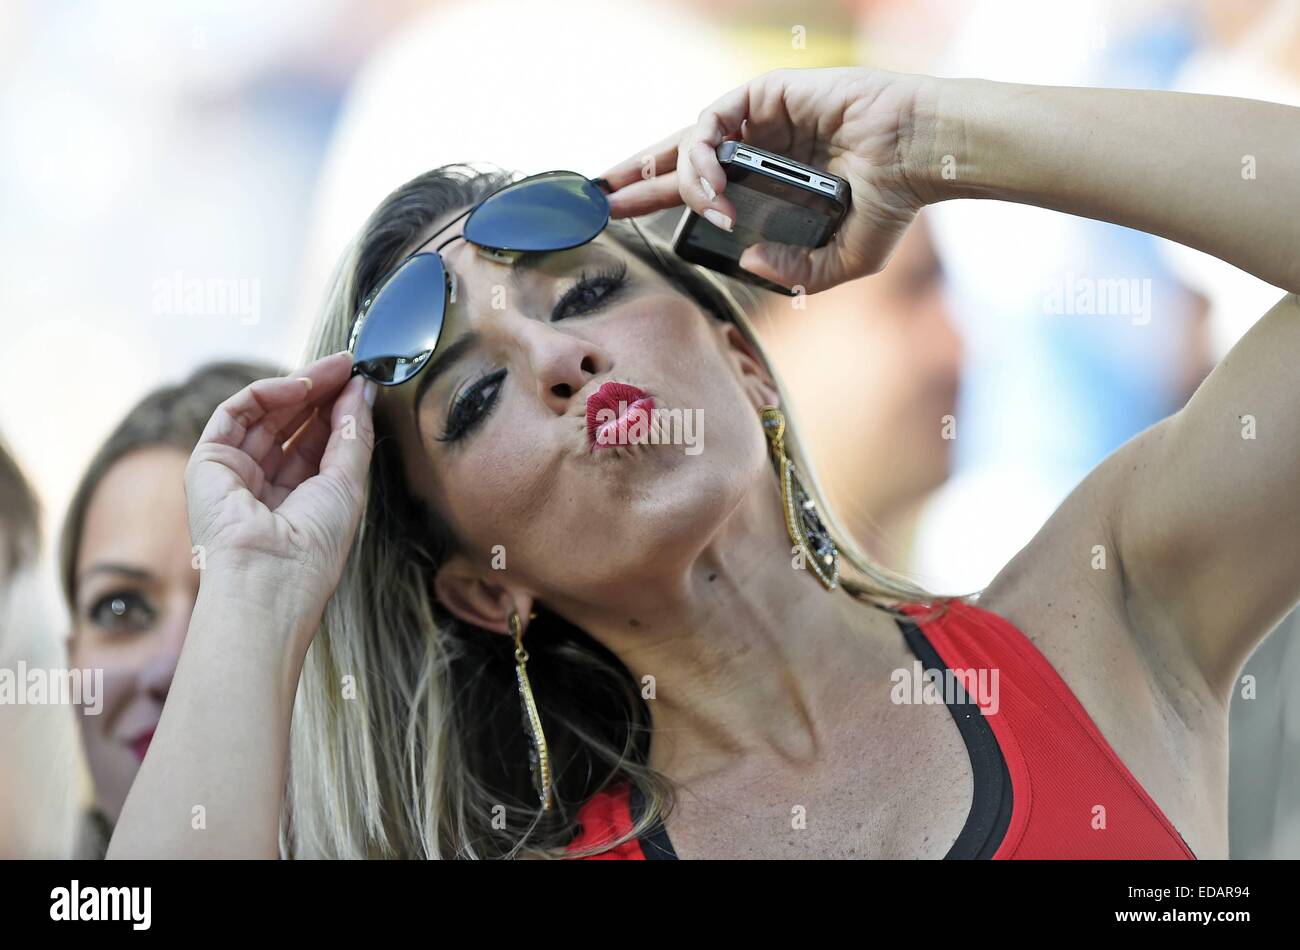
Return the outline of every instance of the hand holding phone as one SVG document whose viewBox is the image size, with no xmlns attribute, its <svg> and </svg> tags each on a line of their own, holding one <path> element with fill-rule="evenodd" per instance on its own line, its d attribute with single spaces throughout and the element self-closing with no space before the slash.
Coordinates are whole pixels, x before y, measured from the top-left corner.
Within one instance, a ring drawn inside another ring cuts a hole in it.
<svg viewBox="0 0 1300 950">
<path fill-rule="evenodd" d="M 837 230 L 851 202 L 850 185 L 845 179 L 750 145 L 728 140 L 717 147 L 717 158 L 727 177 L 726 194 L 738 213 L 731 230 L 725 230 L 689 208 L 683 214 L 673 238 L 674 251 L 683 259 L 788 296 L 807 290 L 799 287 L 788 288 L 745 270 L 739 262 L 744 250 L 751 245 L 772 242 L 812 249 L 825 246 Z"/>
<path fill-rule="evenodd" d="M 706 106 L 691 124 L 606 170 L 611 215 L 616 218 L 638 216 L 684 204 L 699 216 L 709 209 L 730 216 L 739 228 L 746 215 L 732 202 L 732 183 L 718 156 L 718 147 L 727 142 L 780 150 L 777 160 L 847 181 L 852 199 L 837 231 L 822 247 L 782 243 L 746 250 L 737 262 L 741 269 L 782 288 L 801 286 L 810 294 L 879 271 L 927 198 L 919 191 L 931 170 L 926 145 L 933 140 L 938 80 L 859 67 L 777 69 L 754 78 Z M 797 230 L 797 220 L 783 216 Z"/>
</svg>

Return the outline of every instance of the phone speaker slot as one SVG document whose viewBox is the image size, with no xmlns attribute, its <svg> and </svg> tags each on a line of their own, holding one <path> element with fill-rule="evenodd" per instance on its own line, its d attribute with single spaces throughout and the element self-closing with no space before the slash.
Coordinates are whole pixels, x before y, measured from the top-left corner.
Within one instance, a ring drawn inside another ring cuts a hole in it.
<svg viewBox="0 0 1300 950">
<path fill-rule="evenodd" d="M 794 170 L 771 162 L 766 160 L 761 160 L 761 166 L 773 170 L 791 177 L 797 178 L 805 182 L 811 182 L 811 176 L 803 174 Z"/>
</svg>

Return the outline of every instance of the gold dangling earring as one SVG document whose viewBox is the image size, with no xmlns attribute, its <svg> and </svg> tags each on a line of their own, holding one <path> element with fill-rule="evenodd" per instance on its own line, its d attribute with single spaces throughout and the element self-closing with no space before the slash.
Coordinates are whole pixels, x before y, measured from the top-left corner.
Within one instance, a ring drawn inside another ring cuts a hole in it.
<svg viewBox="0 0 1300 950">
<path fill-rule="evenodd" d="M 815 502 L 805 489 L 792 462 L 786 454 L 783 441 L 785 418 L 780 409 L 774 406 L 763 406 L 760 415 L 780 484 L 787 529 L 791 541 L 800 551 L 805 562 L 828 591 L 836 588 L 839 577 L 839 552 L 817 510 Z"/>
<path fill-rule="evenodd" d="M 522 622 L 517 612 L 512 610 L 509 616 L 509 624 L 515 640 L 515 651 L 516 669 L 524 729 L 530 740 L 529 758 L 530 772 L 544 812 L 550 812 L 552 805 L 552 794 L 550 776 L 549 753 L 538 709 L 532 691 L 526 668 L 529 655 L 522 645 Z"/>
</svg>

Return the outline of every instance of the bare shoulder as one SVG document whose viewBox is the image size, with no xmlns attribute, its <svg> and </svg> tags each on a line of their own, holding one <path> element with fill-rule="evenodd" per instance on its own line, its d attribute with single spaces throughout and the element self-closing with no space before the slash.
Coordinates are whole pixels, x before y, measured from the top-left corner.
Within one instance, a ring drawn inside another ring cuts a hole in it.
<svg viewBox="0 0 1300 950">
<path fill-rule="evenodd" d="M 999 614 L 1017 626 L 1039 649 L 1090 711 L 1155 691 L 1184 722 L 1202 724 L 1205 716 L 1227 715 L 1222 702 L 1215 698 L 1183 640 L 1161 615 L 1147 615 L 1132 599 L 1114 535 L 1113 520 L 1117 494 L 1142 463 L 1146 443 L 1162 438 L 1161 424 L 1144 431 L 1114 452 L 1076 487 L 1031 540 L 996 576 L 979 599 L 979 606 Z"/>
<path fill-rule="evenodd" d="M 1150 430 L 1112 454 L 1069 495 L 1034 537 L 995 577 L 978 601 L 980 607 L 1000 615 L 1021 630 L 1067 684 L 1115 752 L 1202 857 L 1226 850 L 1226 770 L 1227 710 L 1211 690 L 1175 632 L 1156 628 L 1159 618 L 1134 616 L 1110 526 L 1111 492 L 1124 467 L 1142 454 L 1132 449 Z"/>
</svg>

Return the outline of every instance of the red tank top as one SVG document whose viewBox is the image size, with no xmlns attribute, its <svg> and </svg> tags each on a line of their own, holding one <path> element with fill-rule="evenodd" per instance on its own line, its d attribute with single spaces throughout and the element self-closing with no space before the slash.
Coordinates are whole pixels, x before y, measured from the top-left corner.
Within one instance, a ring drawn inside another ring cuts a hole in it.
<svg viewBox="0 0 1300 950">
<path fill-rule="evenodd" d="M 971 756 L 975 791 L 970 816 L 947 858 L 1040 859 L 1196 859 L 1182 837 L 1119 758 L 1064 681 L 1022 631 L 995 613 L 955 600 L 942 616 L 920 623 L 931 609 L 922 605 L 902 605 L 899 626 L 923 667 L 965 671 L 997 671 L 996 699 L 975 716 L 971 703 L 988 696 L 978 688 L 971 697 L 958 687 L 959 702 L 947 702 Z M 643 806 L 635 788 L 623 781 L 594 794 L 578 811 L 579 832 L 567 849 L 572 852 L 613 841 L 630 831 Z M 590 857 L 598 859 L 627 860 L 676 857 L 661 823 L 648 834 Z"/>
</svg>

